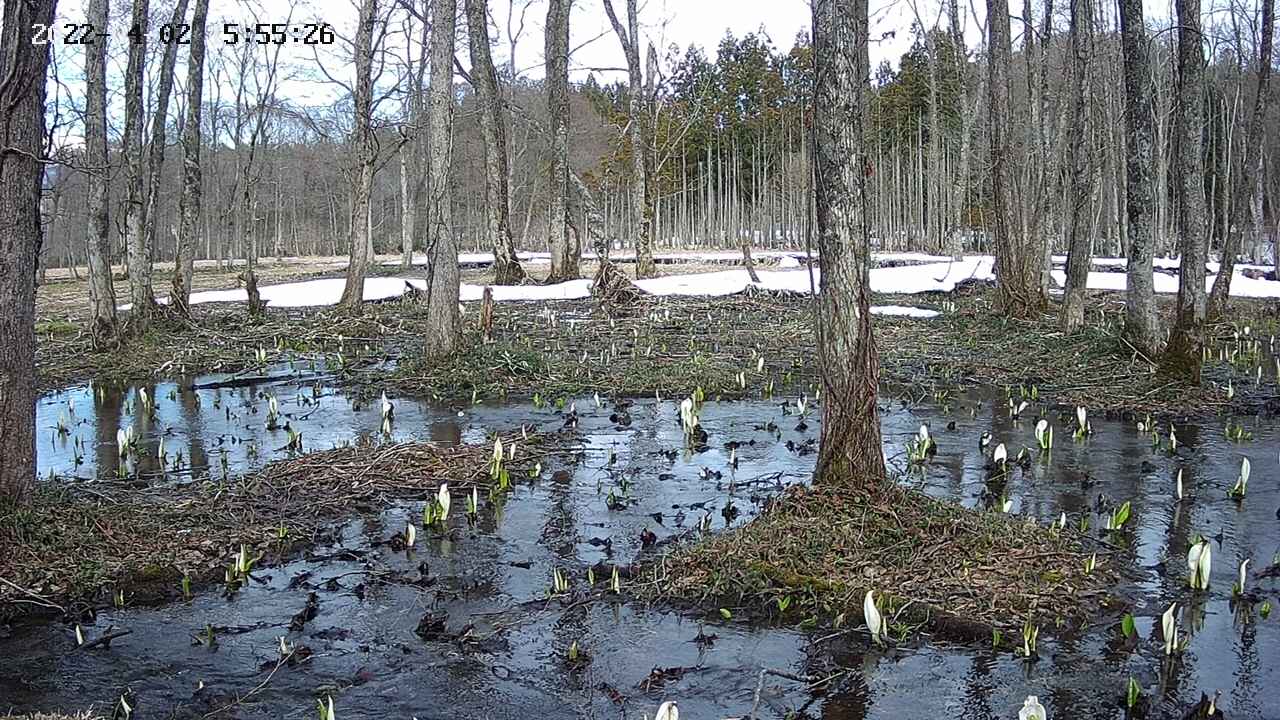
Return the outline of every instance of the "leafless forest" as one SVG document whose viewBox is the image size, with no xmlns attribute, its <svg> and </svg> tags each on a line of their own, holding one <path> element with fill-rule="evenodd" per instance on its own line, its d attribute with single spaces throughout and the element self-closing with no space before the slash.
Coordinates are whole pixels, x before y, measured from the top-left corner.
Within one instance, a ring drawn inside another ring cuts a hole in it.
<svg viewBox="0 0 1280 720">
<path fill-rule="evenodd" d="M 283 60 L 278 44 L 224 43 L 219 22 L 209 22 L 205 64 L 192 64 L 193 45 L 153 46 L 132 59 L 128 43 L 54 46 L 48 114 L 63 141 L 51 153 L 66 163 L 45 178 L 43 267 L 88 266 L 95 206 L 108 210 L 106 251 L 112 262 L 124 262 L 131 221 L 146 232 L 141 254 L 160 263 L 174 260 L 181 240 L 184 149 L 198 140 L 200 211 L 187 230 L 194 258 L 232 262 L 256 256 L 347 255 L 353 216 L 378 255 L 425 249 L 424 226 L 413 229 L 425 197 L 414 189 L 429 172 L 427 87 L 441 82 L 430 73 L 429 3 L 387 2 L 359 9 L 373 26 L 371 98 L 362 103 L 349 75 L 360 37 L 342 37 L 315 58 Z M 483 110 L 484 80 L 474 77 L 471 18 L 489 18 L 483 3 L 457 18 L 459 61 L 447 80 L 454 109 L 447 178 L 431 179 L 446 189 L 451 233 L 462 250 L 492 251 L 494 231 L 487 226 L 485 116 L 504 139 L 508 236 L 518 250 L 549 250 L 559 127 L 565 117 L 568 165 L 594 197 L 602 235 L 614 246 L 631 248 L 648 232 L 654 247 L 800 247 L 806 234 L 812 50 L 808 38 L 726 37 L 717 48 L 641 47 L 627 38 L 630 6 L 616 9 L 618 36 L 593 41 L 618 44 L 619 72 L 588 72 L 586 81 L 574 81 L 551 117 L 545 69 L 516 67 L 516 47 L 539 44 L 542 5 L 524 0 L 504 9 L 519 22 L 479 28 L 493 64 L 497 112 Z M 1128 248 L 1124 61 L 1119 9 L 1103 2 L 1086 17 L 1073 21 L 1071 3 L 1015 7 L 1003 96 L 1009 101 L 1006 147 L 1023 232 L 1045 238 L 1053 252 L 1063 252 L 1076 231 L 1101 255 L 1124 257 Z M 954 2 L 911 26 L 911 51 L 871 71 L 868 166 L 875 198 L 870 218 L 877 247 L 941 253 L 989 249 L 994 212 L 988 42 L 977 42 L 967 8 Z M 1204 7 L 1202 162 L 1206 228 L 1214 253 L 1229 239 L 1233 206 L 1242 207 L 1243 256 L 1262 263 L 1277 224 L 1280 93 L 1273 85 L 1262 105 L 1260 144 L 1249 157 L 1249 128 L 1259 76 L 1261 5 L 1234 1 Z M 1175 255 L 1177 171 L 1177 34 L 1165 23 L 1148 22 L 1147 74 L 1152 121 L 1151 222 L 1155 253 Z M 147 19 L 153 28 L 203 11 L 165 2 L 138 5 L 90 3 L 123 38 L 129 24 Z M 94 162 L 92 119 L 104 116 L 86 82 L 106 91 L 106 163 Z M 324 86 L 336 101 L 313 105 L 281 92 L 304 80 Z M 249 2 L 214 3 L 217 15 L 280 21 Z M 84 72 L 89 55 L 105 50 L 107 73 Z M 570 226 L 580 231 L 592 222 L 578 206 Z M 106 202 L 96 201 L 95 181 L 105 181 Z"/>
</svg>

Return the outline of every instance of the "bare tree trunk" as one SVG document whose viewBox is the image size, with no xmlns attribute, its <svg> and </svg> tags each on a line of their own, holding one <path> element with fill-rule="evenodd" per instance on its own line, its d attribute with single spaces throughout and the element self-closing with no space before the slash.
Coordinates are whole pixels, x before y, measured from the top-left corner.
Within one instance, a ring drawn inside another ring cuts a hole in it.
<svg viewBox="0 0 1280 720">
<path fill-rule="evenodd" d="M 548 205 L 551 259 L 551 271 L 548 282 L 556 282 L 577 278 L 581 275 L 577 258 L 573 252 L 568 232 L 567 219 L 569 101 L 568 66 L 569 17 L 572 0 L 549 0 L 548 4 L 545 39 L 546 77 L 551 138 L 550 143 L 551 160 Z"/>
<path fill-rule="evenodd" d="M 1221 316 L 1226 309 L 1235 264 L 1245 226 L 1250 223 L 1252 206 L 1257 202 L 1262 174 L 1262 160 L 1263 128 L 1273 56 L 1273 47 L 1275 0 L 1262 0 L 1262 23 L 1260 40 L 1258 87 L 1248 126 L 1243 167 L 1237 173 L 1222 252 L 1219 272 L 1213 285 L 1208 305 L 1208 317 L 1213 320 Z"/>
<path fill-rule="evenodd" d="M 486 233 L 494 252 L 495 283 L 501 285 L 516 285 L 525 279 L 525 274 L 517 259 L 510 224 L 510 196 L 508 178 L 509 173 L 506 134 L 496 73 L 490 51 L 486 10 L 487 0 L 465 0 L 472 67 L 471 74 L 480 110 L 480 123 L 484 142 L 486 202 Z"/>
<path fill-rule="evenodd" d="M 1202 151 L 1204 74 L 1200 9 L 1200 0 L 1177 0 L 1178 38 L 1177 132 L 1176 153 L 1178 189 L 1177 227 L 1181 257 L 1175 323 L 1161 363 L 1162 369 L 1169 374 L 1197 383 L 1200 379 L 1204 325 L 1206 316 L 1205 275 L 1207 248 L 1204 186 L 1204 162 Z"/>
<path fill-rule="evenodd" d="M 1128 244 L 1125 336 L 1133 346 L 1151 358 L 1159 350 L 1160 334 L 1155 308 L 1153 279 L 1154 227 L 1153 130 L 1154 126 L 1153 91 L 1149 65 L 1148 39 L 1146 34 L 1142 0 L 1121 0 L 1120 7 L 1125 93 L 1124 114 L 1127 152 L 1126 165 L 1126 212 Z"/>
<path fill-rule="evenodd" d="M 999 303 L 1003 312 L 1010 317 L 1028 317 L 1038 314 L 1046 304 L 1041 280 L 1043 259 L 1040 242 L 1028 242 L 1015 206 L 1018 202 L 1014 184 L 1018 182 L 1012 162 L 1015 158 L 1010 146 L 1010 80 L 1009 76 L 1011 49 L 1008 0 L 987 0 L 989 34 L 988 88 L 989 128 L 992 162 L 992 207 Z"/>
<path fill-rule="evenodd" d="M 636 256 L 636 275 L 640 278 L 652 277 L 656 271 L 652 256 L 652 214 L 648 200 L 651 195 L 649 188 L 648 137 L 645 128 L 648 122 L 648 113 L 640 57 L 640 40 L 638 36 L 638 13 L 636 0 L 627 0 L 627 28 L 620 22 L 612 6 L 612 0 L 603 0 L 605 10 L 623 49 L 627 64 L 629 81 L 628 133 L 632 154 L 633 175 L 631 185 L 631 199 L 637 222 L 633 234 Z"/>
<path fill-rule="evenodd" d="M 115 294 L 111 266 L 111 251 L 108 178 L 110 173 L 107 134 L 106 101 L 106 53 L 108 38 L 102 38 L 86 48 L 86 97 L 85 130 L 86 160 L 90 168 L 87 179 L 88 213 L 87 256 L 89 276 L 89 290 L 92 312 L 90 333 L 95 347 L 101 347 L 116 342 L 118 332 Z M 96 27 L 106 27 L 109 15 L 109 0 L 90 0 L 88 23 Z"/>
<path fill-rule="evenodd" d="M 458 307 L 460 284 L 457 242 L 452 228 L 450 176 L 454 108 L 453 89 L 453 66 L 457 13 L 457 0 L 433 0 L 426 172 L 427 200 L 425 211 L 427 264 L 427 322 L 424 353 L 428 359 L 445 357 L 455 352 L 462 341 Z"/>
<path fill-rule="evenodd" d="M 359 11 L 359 22 L 354 47 L 356 75 L 353 102 L 354 126 L 353 139 L 355 161 L 349 231 L 350 255 L 340 306 L 354 314 L 359 314 L 363 300 L 363 291 L 369 256 L 369 212 L 377 150 L 372 124 L 373 86 L 372 79 L 374 23 L 378 15 L 378 0 L 362 0 Z"/>
<path fill-rule="evenodd" d="M 41 242 L 40 203 L 43 167 L 39 159 L 44 156 L 46 82 L 49 46 L 32 44 L 29 32 L 36 24 L 47 26 L 53 21 L 56 0 L 3 0 L 3 27 L 0 40 L 0 120 L 0 216 L 0 348 L 0 430 L 0 502 L 18 504 L 33 490 L 36 472 L 35 433 L 36 372 L 34 359 L 35 281 Z"/>
<path fill-rule="evenodd" d="M 202 204 L 202 167 L 201 160 L 204 59 L 206 47 L 205 30 L 209 0 L 196 0 L 191 28 L 192 38 L 188 62 L 187 85 L 187 105 L 182 137 L 183 155 L 183 174 L 181 194 L 179 200 L 179 230 L 171 295 L 171 305 L 179 314 L 188 315 L 197 234 L 200 228 Z"/>
<path fill-rule="evenodd" d="M 1070 0 L 1071 23 L 1070 46 L 1074 61 L 1071 65 L 1072 87 L 1069 133 L 1066 151 L 1070 155 L 1069 178 L 1068 253 L 1062 322 L 1065 331 L 1073 331 L 1083 325 L 1087 280 L 1092 254 L 1092 233 L 1088 223 L 1087 210 L 1091 195 L 1091 179 L 1093 175 L 1092 152 L 1087 142 L 1088 86 L 1092 61 L 1092 0 Z"/>
<path fill-rule="evenodd" d="M 418 203 L 413 190 L 416 173 L 413 147 L 417 141 L 410 141 L 402 146 L 400 152 L 401 227 L 401 270 L 411 269 L 414 244 L 414 230 Z"/>
<path fill-rule="evenodd" d="M 867 0 L 813 0 L 813 28 L 815 77 L 813 168 L 818 245 L 823 264 L 817 316 L 818 352 L 822 381 L 823 421 L 816 477 L 818 482 L 872 488 L 884 482 L 885 475 L 877 404 L 878 358 L 871 323 L 868 274 L 869 250 L 865 164 L 865 98 L 869 82 Z"/>
<path fill-rule="evenodd" d="M 127 263 L 131 302 L 131 325 L 140 333 L 149 323 L 154 303 L 151 285 L 151 253 L 147 246 L 144 226 L 145 204 L 143 180 L 144 169 L 143 156 L 143 84 L 145 43 L 130 42 L 125 79 L 125 123 L 123 141 L 126 169 L 126 188 L 125 223 Z M 146 34 L 148 29 L 149 0 L 133 0 L 131 26 Z"/>
<path fill-rule="evenodd" d="M 147 184 L 145 188 L 143 222 L 144 244 L 148 253 L 148 262 L 153 261 L 156 248 L 157 222 L 157 208 L 159 204 L 159 192 L 167 139 L 168 108 L 173 88 L 178 45 L 176 41 L 164 45 L 160 75 L 155 95 L 155 106 L 152 118 L 152 129 L 148 147 Z M 185 23 L 188 0 L 177 0 L 171 18 L 170 27 L 177 27 Z"/>
</svg>

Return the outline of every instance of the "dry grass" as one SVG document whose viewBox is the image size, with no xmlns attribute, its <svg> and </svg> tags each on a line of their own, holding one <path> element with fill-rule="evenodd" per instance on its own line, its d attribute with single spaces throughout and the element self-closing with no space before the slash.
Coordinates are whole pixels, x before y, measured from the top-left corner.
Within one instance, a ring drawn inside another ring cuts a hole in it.
<svg viewBox="0 0 1280 720">
<path fill-rule="evenodd" d="M 242 478 L 148 485 L 103 482 L 87 486 L 42 485 L 29 505 L 0 511 L 0 616 L 35 610 L 69 611 L 74 604 L 109 596 L 108 588 L 121 588 L 140 601 L 174 596 L 184 572 L 197 583 L 217 580 L 241 544 L 272 559 L 287 556 L 310 543 L 340 519 L 362 513 L 377 514 L 392 499 L 429 497 L 445 481 L 459 497 L 476 487 L 488 494 L 491 445 L 442 446 L 412 442 L 340 448 L 276 462 Z M 542 459 L 554 438 L 534 435 L 520 442 L 521 454 L 511 465 L 513 473 Z"/>
<path fill-rule="evenodd" d="M 690 546 L 675 549 L 649 569 L 649 595 L 706 607 L 740 607 L 757 614 L 777 615 L 780 600 L 789 602 L 788 617 L 861 625 L 863 596 L 869 589 L 890 599 L 889 616 L 905 626 L 920 625 L 938 634 L 965 639 L 991 639 L 991 627 L 1013 632 L 1029 619 L 1038 624 L 1083 618 L 1090 601 L 1096 601 L 1112 574 L 1102 553 L 1093 576 L 1085 577 L 1081 569 L 1088 555 L 1074 534 L 1051 531 L 1030 522 L 997 513 L 968 510 L 894 485 L 874 492 L 823 486 L 793 491 L 758 518 L 744 526 Z"/>
</svg>

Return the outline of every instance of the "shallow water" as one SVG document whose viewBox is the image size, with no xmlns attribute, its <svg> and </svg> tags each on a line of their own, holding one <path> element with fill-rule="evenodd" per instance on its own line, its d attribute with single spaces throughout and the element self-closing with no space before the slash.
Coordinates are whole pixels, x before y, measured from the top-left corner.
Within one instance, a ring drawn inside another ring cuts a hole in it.
<svg viewBox="0 0 1280 720">
<path fill-rule="evenodd" d="M 912 406 L 884 398 L 884 434 L 890 463 L 904 466 L 903 445 L 923 421 L 931 424 L 940 454 L 904 480 L 934 495 L 985 508 L 1003 493 L 1015 512 L 1047 524 L 1065 510 L 1073 524 L 1085 513 L 1095 529 L 1116 503 L 1134 502 L 1124 559 L 1132 573 L 1116 593 L 1131 600 L 1141 639 L 1133 652 L 1114 649 L 1119 615 L 1102 617 L 1088 632 L 1041 635 L 1039 663 L 1029 664 L 1007 652 L 947 644 L 873 650 L 855 634 L 808 646 L 830 632 L 775 629 L 585 598 L 588 566 L 624 566 L 644 556 L 639 534 L 646 528 L 662 539 L 690 533 L 705 515 L 721 531 L 729 498 L 745 523 L 768 496 L 811 475 L 820 422 L 811 410 L 801 430 L 793 406 L 784 416 L 781 401 L 706 403 L 701 417 L 711 447 L 703 453 L 663 455 L 681 444 L 675 402 L 636 401 L 630 427 L 616 426 L 591 398 L 576 398 L 582 451 L 517 488 L 501 508 L 487 508 L 474 528 L 453 516 L 448 534 L 423 531 L 412 556 L 379 545 L 421 513 L 420 503 L 393 503 L 376 517 L 341 524 L 327 544 L 282 567 L 266 568 L 231 601 L 210 587 L 188 604 L 100 611 L 90 639 L 111 625 L 134 631 L 106 648 L 74 653 L 73 629 L 57 623 L 19 624 L 0 640 L 0 709 L 104 708 L 129 687 L 141 718 L 203 717 L 262 687 L 224 714 L 232 718 L 314 717 L 314 695 L 332 693 L 340 716 L 362 718 L 639 716 L 667 698 L 678 699 L 685 718 L 718 718 L 748 714 L 763 667 L 839 680 L 820 696 L 791 680 L 768 676 L 761 694 L 760 717 L 780 717 L 791 709 L 826 718 L 1015 717 L 1025 695 L 1038 694 L 1052 718 L 1117 717 L 1130 674 L 1156 702 L 1151 717 L 1178 717 L 1202 692 L 1223 691 L 1218 704 L 1232 719 L 1280 716 L 1280 669 L 1280 616 L 1236 615 L 1230 597 L 1238 559 L 1251 556 L 1253 572 L 1264 569 L 1280 546 L 1277 517 L 1280 427 L 1274 420 L 1243 420 L 1254 440 L 1239 445 L 1225 440 L 1219 420 L 1177 426 L 1179 453 L 1157 450 L 1131 423 L 1093 418 L 1094 436 L 1076 442 L 1055 413 L 1055 450 L 1000 486 L 989 484 L 977 440 L 985 429 L 1011 450 L 1034 445 L 1034 407 L 1011 421 L 1001 393 Z M 147 390 L 157 400 L 154 420 L 111 393 L 95 402 L 90 388 L 74 388 L 41 402 L 41 469 L 85 478 L 116 473 L 115 427 L 133 424 L 144 454 L 154 456 L 159 437 L 213 474 L 234 473 L 284 455 L 282 434 L 264 430 L 265 392 L 273 393 L 311 451 L 350 441 L 358 433 L 379 434 L 379 403 L 359 404 L 313 377 L 283 379 L 268 386 L 187 391 L 165 384 Z M 483 443 L 489 433 L 531 425 L 551 430 L 563 425 L 563 411 L 526 405 L 442 406 L 395 397 L 394 438 Z M 1212 589 L 1194 600 L 1185 583 L 1185 552 L 1193 533 L 1214 537 Z M 1190 647 L 1171 667 L 1162 670 L 1158 615 L 1175 600 Z M 81 466 L 53 428 L 73 394 L 86 451 Z M 307 662 L 275 671 L 280 635 L 314 652 Z M 1241 504 L 1226 497 L 1244 455 L 1254 465 L 1248 496 Z M 447 639 L 423 640 L 413 631 L 427 611 L 446 618 Z M 573 598 L 546 600 L 555 567 L 570 576 Z M 299 633 L 287 627 L 314 591 L 319 612 Z M 573 669 L 562 660 L 574 641 L 591 660 Z M 1276 579 L 1255 579 L 1248 582 L 1277 604 Z M 212 650 L 191 638 L 211 624 L 219 641 Z M 1174 474 L 1183 467 L 1186 498 L 1174 500 Z M 670 668 L 659 687 L 643 683 L 655 668 Z M 182 481 L 192 475 L 188 467 L 152 481 Z M 609 490 L 628 502 L 623 510 L 606 507 Z M 729 467 L 730 441 L 738 443 L 736 471 Z M 693 642 L 700 634 L 717 636 L 710 644 Z"/>
</svg>

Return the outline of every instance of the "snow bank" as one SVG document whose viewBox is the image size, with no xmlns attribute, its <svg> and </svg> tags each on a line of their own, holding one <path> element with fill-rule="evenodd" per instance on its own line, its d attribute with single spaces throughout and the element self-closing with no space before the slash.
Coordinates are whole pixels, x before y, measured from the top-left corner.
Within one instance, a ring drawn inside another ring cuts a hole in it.
<svg viewBox="0 0 1280 720">
<path fill-rule="evenodd" d="M 717 297 L 740 293 L 753 285 L 764 290 L 807 294 L 812 284 L 820 283 L 820 269 L 796 269 L 758 270 L 759 283 L 751 283 L 746 269 L 737 268 L 722 271 L 660 277 L 636 281 L 638 286 L 652 295 Z M 892 267 L 872 268 L 869 272 L 871 291 L 884 294 L 948 293 L 965 280 L 994 281 L 994 259 L 990 256 L 966 256 L 960 260 L 940 259 L 935 262 Z M 262 299 L 272 308 L 293 308 L 331 305 L 339 302 L 345 281 L 341 277 L 259 286 Z M 583 279 L 548 285 L 491 286 L 496 302 L 584 299 L 590 296 L 590 280 Z M 425 291 L 425 281 L 410 277 L 376 277 L 365 279 L 364 301 L 385 300 L 403 295 L 410 287 Z M 1232 284 L 1233 297 L 1280 298 L 1280 282 L 1248 278 L 1237 272 Z M 1123 291 L 1127 285 L 1124 272 L 1091 271 L 1087 277 L 1090 289 Z M 191 304 L 247 301 L 244 289 L 193 292 Z M 1157 271 L 1153 276 L 1156 293 L 1177 293 L 1178 277 Z M 885 305 L 874 312 L 932 318 L 934 311 Z M 463 284 L 459 300 L 473 301 L 481 298 L 485 285 Z M 878 255 L 882 259 L 921 261 L 938 257 L 914 253 Z M 1105 267 L 1124 262 L 1121 258 L 1097 258 L 1094 262 Z M 1065 283 L 1065 272 L 1053 270 L 1052 279 L 1060 286 Z M 776 257 L 798 263 L 795 254 L 776 253 Z M 483 257 L 482 253 L 459 256 L 464 262 Z M 1205 287 L 1211 287 L 1215 276 L 1208 276 Z M 1242 264 L 1241 269 L 1255 267 Z"/>
</svg>

